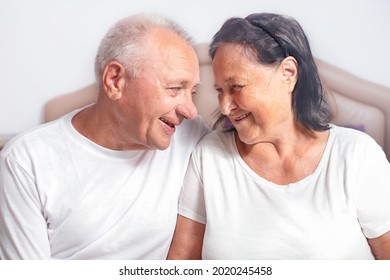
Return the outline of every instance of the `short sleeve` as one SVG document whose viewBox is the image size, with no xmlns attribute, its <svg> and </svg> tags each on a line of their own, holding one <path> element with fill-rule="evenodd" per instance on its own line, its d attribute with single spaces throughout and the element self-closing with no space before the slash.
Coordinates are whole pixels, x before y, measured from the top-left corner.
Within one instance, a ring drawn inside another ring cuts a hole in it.
<svg viewBox="0 0 390 280">
<path fill-rule="evenodd" d="M 50 247 L 47 235 L 47 225 L 42 213 L 39 196 L 36 190 L 36 186 L 34 180 L 29 173 L 13 160 L 0 154 L 1 167 L 0 168 L 0 259 L 50 259 Z"/>
<path fill-rule="evenodd" d="M 390 164 L 386 157 L 386 156 L 381 147 L 373 141 L 368 143 L 364 149 L 363 157 L 359 159 L 360 172 L 359 172 L 357 181 L 359 186 L 357 190 L 357 213 L 360 225 L 364 233 L 367 238 L 374 238 L 384 234 L 390 230 Z"/>
<path fill-rule="evenodd" d="M 190 159 L 190 160 L 185 177 L 179 201 L 179 214 L 188 218 L 204 224 L 206 223 L 206 215 L 205 204 L 202 179 L 199 170 L 199 161 L 196 160 L 196 154 L 199 150 L 195 149 L 193 154 Z"/>
</svg>

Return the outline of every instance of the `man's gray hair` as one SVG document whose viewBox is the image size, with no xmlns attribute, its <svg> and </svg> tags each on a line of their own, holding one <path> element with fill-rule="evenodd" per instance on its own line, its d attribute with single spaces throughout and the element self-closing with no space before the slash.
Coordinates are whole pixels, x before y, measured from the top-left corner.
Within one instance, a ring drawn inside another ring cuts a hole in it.
<svg viewBox="0 0 390 280">
<path fill-rule="evenodd" d="M 151 29 L 157 28 L 161 28 L 169 30 L 181 37 L 191 45 L 193 44 L 192 38 L 176 23 L 171 20 L 161 16 L 146 14 L 138 14 L 123 19 L 118 22 L 112 27 L 109 30 L 102 40 L 99 47 L 95 60 L 95 72 L 96 78 L 100 86 L 102 74 L 106 65 L 111 61 L 116 61 L 124 67 L 127 75 L 134 77 L 140 77 L 142 73 L 142 66 L 145 62 L 147 55 L 145 48 L 146 38 Z"/>
</svg>

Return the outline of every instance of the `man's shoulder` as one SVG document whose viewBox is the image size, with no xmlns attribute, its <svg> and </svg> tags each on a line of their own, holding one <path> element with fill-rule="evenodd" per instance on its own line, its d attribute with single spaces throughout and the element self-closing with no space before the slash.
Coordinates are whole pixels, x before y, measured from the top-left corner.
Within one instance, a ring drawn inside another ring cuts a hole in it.
<svg viewBox="0 0 390 280">
<path fill-rule="evenodd" d="M 210 128 L 208 127 L 200 116 L 197 116 L 195 119 L 191 120 L 186 119 L 178 126 L 177 131 L 178 135 L 182 137 L 194 137 L 198 139 L 198 140 L 201 138 L 210 131 Z"/>
<path fill-rule="evenodd" d="M 45 146 L 45 141 L 50 140 L 48 141 L 53 141 L 53 138 L 60 137 L 59 133 L 60 123 L 59 119 L 51 122 L 39 125 L 32 128 L 26 130 L 18 134 L 8 141 L 4 147 L 1 152 L 4 156 L 17 151 L 24 150 L 33 149 L 38 146 Z"/>
<path fill-rule="evenodd" d="M 201 139 L 197 145 L 197 149 L 200 150 L 214 150 L 212 151 L 221 150 L 230 150 L 231 145 L 234 141 L 234 135 L 232 131 L 225 131 L 218 129 L 212 131 L 206 135 Z"/>
</svg>

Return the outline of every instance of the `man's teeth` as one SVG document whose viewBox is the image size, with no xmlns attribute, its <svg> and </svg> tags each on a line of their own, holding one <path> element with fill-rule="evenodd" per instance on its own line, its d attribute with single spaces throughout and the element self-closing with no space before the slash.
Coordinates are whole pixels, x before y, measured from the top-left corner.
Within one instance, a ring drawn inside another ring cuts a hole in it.
<svg viewBox="0 0 390 280">
<path fill-rule="evenodd" d="M 175 127 L 176 126 L 166 120 L 161 118 L 159 119 L 166 124 L 171 127 Z"/>
<path fill-rule="evenodd" d="M 248 113 L 246 114 L 241 116 L 237 118 L 236 117 L 236 121 L 239 121 L 247 117 L 250 113 Z"/>
</svg>

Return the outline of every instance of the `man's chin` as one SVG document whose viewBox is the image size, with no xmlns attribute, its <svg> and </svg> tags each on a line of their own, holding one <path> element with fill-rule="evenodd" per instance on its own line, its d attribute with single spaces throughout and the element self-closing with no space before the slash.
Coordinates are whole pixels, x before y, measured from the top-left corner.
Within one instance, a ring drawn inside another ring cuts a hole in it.
<svg viewBox="0 0 390 280">
<path fill-rule="evenodd" d="M 156 141 L 154 145 L 152 146 L 155 147 L 151 149 L 155 150 L 165 150 L 169 147 L 171 143 L 171 139 L 167 140 L 165 141 Z"/>
</svg>

